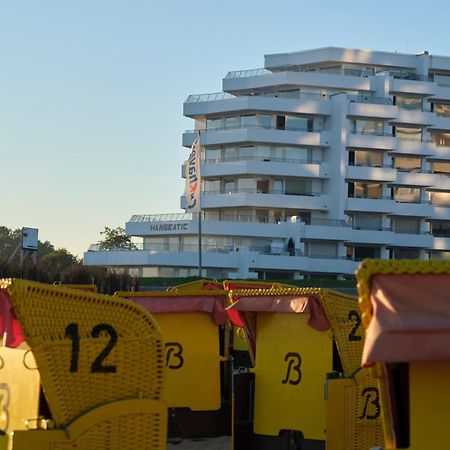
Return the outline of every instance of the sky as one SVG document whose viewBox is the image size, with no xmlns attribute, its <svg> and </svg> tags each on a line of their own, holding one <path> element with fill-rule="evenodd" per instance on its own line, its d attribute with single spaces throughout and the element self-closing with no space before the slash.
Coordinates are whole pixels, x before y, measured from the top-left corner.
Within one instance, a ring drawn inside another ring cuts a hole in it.
<svg viewBox="0 0 450 450">
<path fill-rule="evenodd" d="M 181 145 L 182 131 L 195 128 L 193 121 L 182 116 L 182 106 L 188 95 L 221 91 L 221 81 L 228 71 L 263 67 L 265 54 L 290 52 L 332 46 L 412 53 L 428 50 L 432 54 L 450 56 L 448 29 L 450 6 L 448 1 L 413 2 L 404 0 L 351 1 L 255 0 L 71 0 L 0 0 L 0 224 L 9 228 L 33 227 L 39 229 L 39 239 L 67 249 L 80 257 L 89 245 L 98 241 L 105 226 L 112 228 L 123 226 L 133 214 L 181 213 L 180 198 L 184 189 L 180 168 L 190 151 Z"/>
</svg>

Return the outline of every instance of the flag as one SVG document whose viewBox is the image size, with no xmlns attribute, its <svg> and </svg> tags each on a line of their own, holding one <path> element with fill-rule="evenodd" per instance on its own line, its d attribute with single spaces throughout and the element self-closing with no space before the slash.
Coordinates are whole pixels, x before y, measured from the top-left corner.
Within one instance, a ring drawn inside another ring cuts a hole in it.
<svg viewBox="0 0 450 450">
<path fill-rule="evenodd" d="M 201 212 L 200 199 L 201 182 L 200 173 L 200 153 L 199 136 L 194 141 L 191 147 L 191 152 L 185 166 L 186 185 L 185 186 L 186 212 Z"/>
</svg>

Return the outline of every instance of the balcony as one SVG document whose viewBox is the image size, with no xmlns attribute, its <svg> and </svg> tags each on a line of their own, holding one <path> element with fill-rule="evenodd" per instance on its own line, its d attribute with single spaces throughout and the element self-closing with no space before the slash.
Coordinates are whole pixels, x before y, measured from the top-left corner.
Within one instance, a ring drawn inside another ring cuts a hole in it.
<svg viewBox="0 0 450 450">
<path fill-rule="evenodd" d="M 418 171 L 402 171 L 397 169 L 396 177 L 393 184 L 408 186 L 418 186 L 423 187 L 432 186 L 435 181 L 435 175 L 431 173 L 427 173 Z"/>
<path fill-rule="evenodd" d="M 352 180 L 363 180 L 372 181 L 387 182 L 391 182 L 396 180 L 396 170 L 391 167 L 379 167 L 357 166 L 347 166 L 347 174 L 346 178 Z"/>
<path fill-rule="evenodd" d="M 435 220 L 450 220 L 450 206 L 445 206 L 431 204 L 432 209 L 432 213 L 429 217 Z"/>
<path fill-rule="evenodd" d="M 352 117 L 362 117 L 383 119 L 387 120 L 397 118 L 398 111 L 397 107 L 392 105 L 392 99 L 385 97 L 376 97 L 369 95 L 349 95 L 348 98 L 349 103 L 347 116 Z"/>
<path fill-rule="evenodd" d="M 436 94 L 437 88 L 437 84 L 433 82 L 427 77 L 425 75 L 425 78 L 417 80 L 407 79 L 398 79 L 394 78 L 392 81 L 390 91 L 394 94 L 410 94 L 417 95 L 432 96 Z M 419 74 L 416 78 L 422 78 Z"/>
<path fill-rule="evenodd" d="M 434 144 L 433 145 L 434 150 L 432 155 L 429 155 L 429 159 L 444 160 L 450 161 L 450 147 L 443 146 L 439 146 Z"/>
<path fill-rule="evenodd" d="M 326 178 L 328 164 L 323 163 L 323 168 L 320 163 L 308 163 L 307 161 L 279 159 L 273 158 L 247 158 L 234 161 L 227 159 L 206 160 L 202 165 L 202 175 L 204 178 L 211 177 L 217 177 L 231 175 L 241 175 L 248 174 L 287 177 L 320 178 Z"/>
<path fill-rule="evenodd" d="M 450 117 L 448 116 L 436 116 L 433 123 L 431 127 L 430 126 L 432 132 L 440 131 L 448 133 L 450 132 Z"/>
<path fill-rule="evenodd" d="M 307 146 L 326 147 L 330 145 L 330 135 L 329 131 L 324 131 L 320 129 L 316 129 L 312 131 L 300 130 L 281 130 L 274 127 L 256 127 L 234 128 L 220 128 L 207 130 L 192 130 L 186 131 L 183 135 L 182 144 L 186 147 L 190 147 L 200 131 L 201 141 L 202 145 L 218 145 L 231 143 L 254 142 L 280 144 Z"/>
<path fill-rule="evenodd" d="M 428 139 L 424 140 L 406 139 L 401 139 L 397 138 L 395 148 L 391 150 L 391 153 L 396 154 L 403 155 L 418 155 L 424 157 L 429 156 L 434 154 L 436 148 L 435 144 Z"/>
<path fill-rule="evenodd" d="M 348 240 L 351 234 L 351 229 L 344 220 L 329 219 L 311 218 L 302 222 L 305 224 L 304 232 L 301 239 L 322 240 L 344 241 Z"/>
<path fill-rule="evenodd" d="M 438 85 L 437 86 L 435 90 L 435 95 L 433 96 L 433 100 L 437 100 L 450 101 L 450 86 Z"/>
<path fill-rule="evenodd" d="M 210 114 L 216 114 L 249 111 L 266 111 L 291 113 L 300 114 L 319 115 L 326 116 L 331 114 L 331 106 L 328 96 L 314 93 L 300 92 L 293 98 L 285 98 L 274 94 L 270 95 L 254 95 L 236 96 L 223 92 L 219 93 L 194 95 L 189 96 L 183 106 L 183 115 L 193 118 Z"/>
<path fill-rule="evenodd" d="M 419 202 L 407 202 L 403 201 L 395 200 L 391 213 L 396 215 L 418 217 L 431 217 L 433 212 L 433 208 L 431 204 L 427 201 Z"/>
<path fill-rule="evenodd" d="M 403 108 L 398 108 L 398 112 L 397 116 L 390 121 L 393 125 L 403 125 L 423 127 L 432 126 L 436 123 L 436 115 L 431 112 L 414 110 Z"/>
<path fill-rule="evenodd" d="M 395 239 L 395 235 L 391 230 L 379 228 L 379 229 L 360 228 L 354 227 L 352 230 L 351 236 L 349 242 L 353 244 L 361 244 L 368 245 L 366 244 L 381 245 L 389 245 L 394 243 Z"/>
<path fill-rule="evenodd" d="M 394 206 L 394 201 L 390 197 L 374 198 L 355 198 L 349 197 L 347 200 L 347 206 L 346 210 L 354 212 L 368 212 L 389 213 Z"/>
<path fill-rule="evenodd" d="M 433 240 L 433 244 L 432 248 L 435 250 L 444 251 L 450 251 L 450 237 L 437 237 L 435 236 Z"/>
<path fill-rule="evenodd" d="M 390 151 L 395 150 L 397 145 L 395 137 L 393 137 L 391 133 L 381 134 L 382 135 L 372 134 L 363 134 L 350 133 L 348 135 L 348 139 L 347 148 L 353 148 L 376 149 Z"/>
<path fill-rule="evenodd" d="M 301 209 L 324 211 L 328 210 L 329 197 L 326 195 L 315 193 L 300 195 L 295 195 L 285 194 L 281 191 L 275 190 L 271 190 L 265 193 L 259 192 L 255 189 L 235 189 L 228 191 L 214 191 L 202 193 L 202 207 L 206 209 L 211 208 L 240 207 Z"/>
<path fill-rule="evenodd" d="M 430 234 L 425 232 L 416 234 L 395 232 L 394 241 L 392 244 L 397 247 L 403 247 L 426 248 L 432 248 L 433 244 L 433 236 Z"/>
<path fill-rule="evenodd" d="M 373 73 L 358 69 L 333 69 L 326 71 L 311 71 L 285 70 L 277 72 L 272 72 L 265 69 L 254 69 L 241 71 L 229 72 L 223 80 L 222 85 L 223 91 L 230 92 L 254 92 L 261 89 L 274 88 L 278 88 L 284 86 L 291 88 L 294 86 L 307 86 L 359 91 L 370 91 L 370 80 L 368 77 Z"/>
</svg>

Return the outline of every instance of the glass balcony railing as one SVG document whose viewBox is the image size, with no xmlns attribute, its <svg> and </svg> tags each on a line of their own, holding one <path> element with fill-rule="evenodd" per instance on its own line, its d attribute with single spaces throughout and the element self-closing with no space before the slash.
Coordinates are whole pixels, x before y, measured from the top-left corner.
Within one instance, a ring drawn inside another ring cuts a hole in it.
<svg viewBox="0 0 450 450">
<path fill-rule="evenodd" d="M 273 71 L 263 68 L 228 72 L 225 77 L 226 79 L 239 78 L 245 78 L 264 75 L 274 75 L 281 72 L 299 72 L 303 73 L 307 72 L 329 74 L 334 75 L 358 77 L 368 77 L 374 75 L 374 70 L 368 70 L 357 68 L 322 68 L 302 67 L 294 65 L 292 66 L 286 66 L 278 68 Z"/>
<path fill-rule="evenodd" d="M 407 71 L 390 71 L 390 75 L 395 79 L 409 80 L 416 81 L 424 81 L 431 82 L 433 81 L 433 77 L 429 75 L 418 74 L 413 72 Z"/>
<path fill-rule="evenodd" d="M 219 190 L 203 191 L 201 195 L 227 195 L 243 193 L 246 194 L 259 194 L 288 195 L 317 197 L 321 196 L 321 193 L 314 193 L 310 192 L 298 193 L 285 192 L 284 190 L 273 189 L 265 190 L 264 191 L 256 188 L 234 188 L 232 189 L 223 189 Z"/>
<path fill-rule="evenodd" d="M 386 105 L 392 105 L 393 103 L 392 99 L 391 98 L 381 97 L 369 96 L 371 95 L 358 94 L 360 95 L 348 95 L 348 99 L 350 102 L 357 103 L 377 104 Z"/>
<path fill-rule="evenodd" d="M 265 157 L 249 156 L 244 157 L 228 158 L 208 158 L 202 161 L 202 163 L 209 164 L 222 163 L 242 161 L 252 161 L 275 162 L 284 163 L 307 164 L 319 164 L 323 161 L 318 160 L 306 159 L 284 158 L 278 158 L 269 156 Z"/>
<path fill-rule="evenodd" d="M 213 101 L 229 99 L 234 99 L 239 98 L 235 96 L 225 92 L 217 92 L 219 93 L 215 93 L 199 94 L 189 95 L 185 102 L 186 103 L 195 103 Z"/>
<path fill-rule="evenodd" d="M 221 127 L 217 127 L 208 129 L 194 130 L 185 130 L 184 134 L 196 134 L 200 132 L 200 134 L 222 131 L 227 131 L 251 129 L 259 129 L 270 130 L 283 131 L 306 132 L 318 132 L 325 131 L 321 128 L 315 127 L 311 129 L 304 127 L 299 128 L 293 127 L 288 127 L 282 128 L 274 126 L 256 124 L 252 125 L 244 125 Z"/>
<path fill-rule="evenodd" d="M 341 227 L 349 227 L 345 220 L 320 218 L 311 218 L 296 216 L 289 216 L 284 219 L 276 217 L 270 217 L 266 215 L 231 213 L 227 214 L 225 213 L 219 214 L 207 211 L 202 211 L 202 220 L 209 221 L 250 223 L 273 224 L 280 224 L 287 222 L 297 221 L 307 225 L 318 226 Z M 198 213 L 173 213 L 175 214 L 141 215 L 133 215 L 128 222 L 141 222 L 183 221 L 198 220 Z"/>
<path fill-rule="evenodd" d="M 237 96 L 224 92 L 219 92 L 217 93 L 212 93 L 189 95 L 185 102 L 186 103 L 195 103 L 211 101 L 237 99 L 260 97 L 265 98 L 274 98 L 300 100 L 317 100 L 315 101 L 329 100 L 329 95 L 309 92 L 291 92 L 287 93 L 279 92 L 270 92 L 257 93 L 250 95 Z"/>
</svg>

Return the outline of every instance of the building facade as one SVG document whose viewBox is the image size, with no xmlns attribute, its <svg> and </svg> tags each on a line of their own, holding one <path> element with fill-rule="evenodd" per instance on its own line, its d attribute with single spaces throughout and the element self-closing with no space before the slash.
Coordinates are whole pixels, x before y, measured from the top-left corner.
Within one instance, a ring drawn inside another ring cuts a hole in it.
<svg viewBox="0 0 450 450">
<path fill-rule="evenodd" d="M 201 161 L 201 247 L 199 243 L 199 214 L 146 215 L 134 216 L 126 224 L 126 234 L 143 238 L 133 249 L 113 249 L 103 251 L 93 244 L 84 256 L 84 264 L 114 267 L 135 267 L 148 276 L 186 276 L 198 274 L 200 247 L 203 276 L 219 278 L 297 278 L 307 276 L 351 277 L 362 258 L 450 258 L 450 57 L 433 56 L 427 53 L 405 54 L 329 47 L 292 53 L 265 55 L 265 68 L 230 72 L 223 78 L 223 92 L 189 96 L 184 104 L 184 115 L 194 120 L 195 129 L 182 134 L 183 147 L 190 148 L 196 137 L 200 137 Z M 182 196 L 181 209 L 186 205 Z"/>
</svg>

